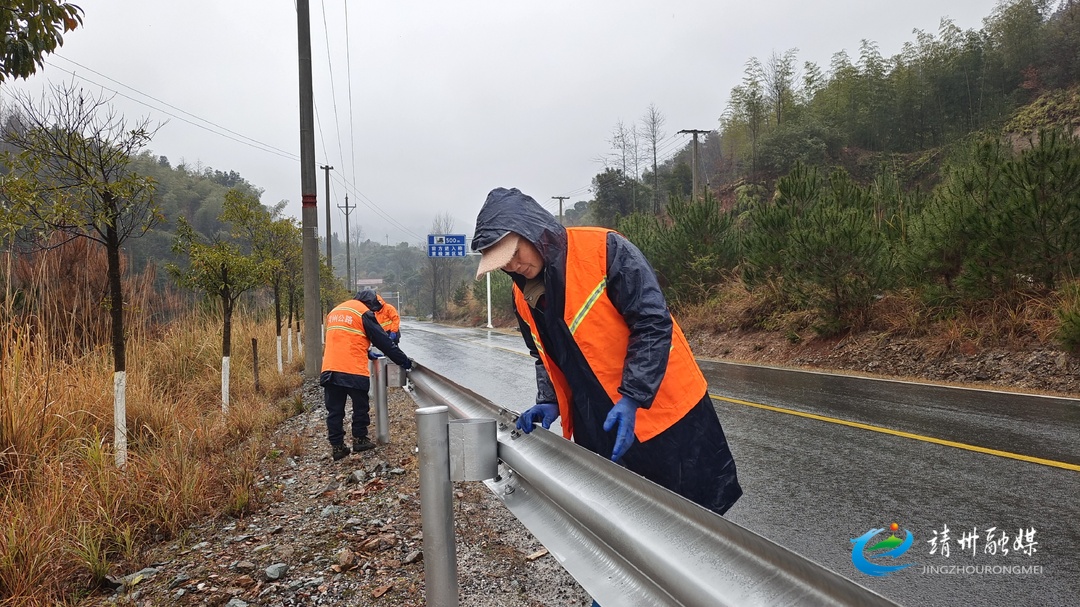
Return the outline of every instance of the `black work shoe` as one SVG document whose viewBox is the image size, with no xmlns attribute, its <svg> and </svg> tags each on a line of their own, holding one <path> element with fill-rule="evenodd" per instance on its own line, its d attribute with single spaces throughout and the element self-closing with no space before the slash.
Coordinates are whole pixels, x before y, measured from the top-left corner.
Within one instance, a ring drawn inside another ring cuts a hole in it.
<svg viewBox="0 0 1080 607">
<path fill-rule="evenodd" d="M 353 440 L 352 451 L 354 453 L 359 453 L 363 451 L 367 451 L 375 448 L 375 444 L 374 444 L 366 437 L 364 438 L 356 438 Z"/>
<path fill-rule="evenodd" d="M 337 445 L 332 445 L 332 457 L 334 461 L 340 460 L 348 456 L 350 452 L 349 448 L 343 444 Z"/>
</svg>

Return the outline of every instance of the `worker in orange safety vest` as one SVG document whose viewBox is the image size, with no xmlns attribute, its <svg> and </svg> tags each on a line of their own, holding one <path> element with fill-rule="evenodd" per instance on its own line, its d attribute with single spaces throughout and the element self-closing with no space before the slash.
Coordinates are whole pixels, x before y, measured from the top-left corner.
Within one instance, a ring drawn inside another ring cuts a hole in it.
<svg viewBox="0 0 1080 607">
<path fill-rule="evenodd" d="M 341 303 L 328 314 L 325 321 L 325 342 L 320 383 L 324 390 L 324 402 L 327 412 L 326 423 L 332 458 L 336 461 L 350 455 L 350 448 L 344 444 L 343 422 L 347 397 L 352 399 L 353 411 L 351 426 L 353 443 L 351 452 L 357 453 L 375 448 L 367 436 L 370 423 L 369 404 L 370 373 L 367 361 L 375 355 L 370 352 L 371 345 L 377 348 L 406 371 L 412 370 L 412 362 L 397 346 L 379 324 L 375 313 L 363 300 L 367 296 L 361 291 L 354 298 Z"/>
<path fill-rule="evenodd" d="M 640 250 L 617 232 L 603 228 L 566 228 L 532 198 L 515 189 L 492 189 L 478 215 L 471 248 L 483 254 L 476 277 L 500 268 L 512 278 L 515 307 L 522 336 L 536 361 L 537 403 L 520 414 L 516 426 L 528 434 L 538 422 L 546 429 L 559 417 L 565 437 L 721 515 L 742 495 L 734 460 L 708 392 L 708 386 L 683 333 L 669 311 L 655 274 Z"/>
</svg>

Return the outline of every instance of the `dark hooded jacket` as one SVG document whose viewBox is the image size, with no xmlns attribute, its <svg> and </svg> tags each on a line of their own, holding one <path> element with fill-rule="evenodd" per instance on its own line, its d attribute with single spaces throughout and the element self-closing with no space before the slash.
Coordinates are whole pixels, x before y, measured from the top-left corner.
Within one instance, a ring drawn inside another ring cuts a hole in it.
<svg viewBox="0 0 1080 607">
<path fill-rule="evenodd" d="M 605 442 L 610 454 L 613 438 L 600 428 L 612 405 L 603 388 L 591 373 L 583 371 L 589 368 L 563 320 L 567 239 L 565 228 L 533 199 L 517 190 L 500 188 L 492 191 L 479 214 L 472 246 L 474 250 L 485 249 L 511 230 L 537 246 L 544 260 L 543 276 L 546 304 L 540 314 L 545 320 L 539 326 L 541 340 L 570 382 L 578 409 L 574 425 L 577 442 L 600 452 Z M 627 321 L 630 331 L 630 342 L 619 392 L 633 399 L 646 409 L 650 406 L 665 372 L 671 339 L 672 322 L 654 272 L 638 249 L 615 231 L 608 235 L 608 296 Z M 537 402 L 556 402 L 554 389 L 538 356 L 526 323 L 518 316 L 522 334 L 535 358 L 538 390 Z M 591 399 L 583 403 L 579 397 L 585 394 L 596 395 L 600 401 L 594 407 Z M 515 273 L 508 273 L 520 289 L 526 277 Z"/>
<path fill-rule="evenodd" d="M 572 394 L 574 441 L 600 455 L 611 456 L 616 433 L 603 431 L 603 422 L 614 404 L 592 372 L 563 318 L 566 281 L 567 232 L 554 216 L 518 189 L 492 189 L 478 215 L 472 246 L 476 252 L 492 245 L 510 231 L 530 241 L 538 249 L 545 263 L 541 275 L 545 286 L 542 302 L 532 312 L 543 347 L 567 378 Z M 627 467 L 721 514 L 742 494 L 735 479 L 734 462 L 707 394 L 701 395 L 703 404 L 669 429 L 645 443 L 636 442 L 621 460 Z M 667 368 L 673 323 L 655 274 L 641 251 L 614 230 L 607 235 L 607 296 L 626 321 L 630 335 L 619 392 L 650 408 Z M 540 358 L 527 323 L 518 315 L 521 333 L 536 362 L 537 403 L 557 403 L 555 391 Z M 718 479 L 722 489 L 699 500 L 685 485 L 710 477 Z M 702 446 L 692 452 L 706 454 L 711 461 L 698 461 L 697 455 L 678 453 L 670 447 L 690 439 Z M 521 274 L 507 272 L 518 287 L 523 289 L 526 279 Z M 699 468 L 703 476 L 695 478 L 684 473 Z"/>
</svg>

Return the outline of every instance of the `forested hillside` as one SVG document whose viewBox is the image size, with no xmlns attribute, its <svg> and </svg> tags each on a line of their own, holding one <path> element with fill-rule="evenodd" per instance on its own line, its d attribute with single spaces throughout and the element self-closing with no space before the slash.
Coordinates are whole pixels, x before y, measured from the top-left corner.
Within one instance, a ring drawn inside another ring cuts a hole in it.
<svg viewBox="0 0 1080 607">
<path fill-rule="evenodd" d="M 673 195 L 690 196 L 694 164 L 699 181 L 730 206 L 741 193 L 770 194 L 777 179 L 799 164 L 822 167 L 842 167 L 864 186 L 884 170 L 894 173 L 904 189 L 928 189 L 939 179 L 938 170 L 952 148 L 978 133 L 991 136 L 1007 133 L 1023 135 L 1044 127 L 1075 127 L 1080 123 L 1076 87 L 1080 73 L 1080 4 L 1074 0 L 1005 0 L 985 19 L 982 29 L 965 31 L 943 18 L 937 33 L 917 31 L 897 55 L 883 56 L 874 40 L 863 40 L 856 57 L 838 49 L 827 67 L 799 60 L 798 48 L 746 60 L 741 84 L 732 89 L 727 107 L 717 108 L 718 128 L 702 136 L 695 164 L 690 143 L 652 170 L 654 151 L 664 135 L 664 117 L 654 106 L 647 109 L 637 125 L 619 122 L 613 130 L 606 170 L 595 176 L 592 199 L 571 202 L 567 216 L 572 222 L 615 225 L 617 218 L 634 212 L 657 211 Z"/>
<path fill-rule="evenodd" d="M 714 325 L 781 330 L 793 340 L 873 327 L 909 334 L 926 334 L 948 324 L 972 342 L 1057 341 L 1070 350 L 1080 342 L 1080 145 L 1080 1 L 1005 0 L 987 17 L 981 29 L 964 31 L 945 18 L 936 33 L 918 31 L 899 53 L 886 58 L 873 41 L 863 40 L 856 58 L 840 50 L 826 67 L 798 60 L 798 49 L 746 60 L 742 81 L 719 116 L 719 127 L 652 169 L 662 117 L 650 106 L 637 127 L 615 126 L 608 167 L 593 180 L 593 198 L 570 205 L 567 222 L 616 227 L 644 249 L 672 301 L 683 308 L 736 310 L 735 318 L 717 318 Z"/>
<path fill-rule="evenodd" d="M 209 236 L 216 235 L 225 229 L 220 218 L 226 194 L 232 187 L 256 194 L 260 191 L 234 171 L 226 172 L 203 166 L 190 166 L 182 162 L 173 167 L 167 157 L 154 155 L 150 152 L 144 152 L 132 159 L 131 170 L 153 180 L 155 198 L 163 219 L 142 238 L 133 240 L 127 250 L 131 258 L 133 270 L 140 271 L 149 263 L 160 265 L 176 261 L 176 256 L 171 249 L 176 237 L 177 218 L 185 217 L 197 232 Z"/>
</svg>

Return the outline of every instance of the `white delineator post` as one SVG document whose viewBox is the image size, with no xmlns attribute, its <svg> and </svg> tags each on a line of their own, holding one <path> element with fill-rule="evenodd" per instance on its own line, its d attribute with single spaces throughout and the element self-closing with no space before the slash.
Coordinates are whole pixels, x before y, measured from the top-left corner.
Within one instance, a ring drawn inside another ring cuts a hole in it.
<svg viewBox="0 0 1080 607">
<path fill-rule="evenodd" d="M 279 374 L 283 373 L 282 345 L 282 339 L 281 335 L 278 335 L 276 341 L 276 355 L 277 367 Z"/>
<path fill-rule="evenodd" d="M 114 375 L 114 447 L 115 463 L 118 468 L 124 468 L 126 464 L 127 438 L 126 417 L 126 371 L 116 371 Z"/>
<path fill-rule="evenodd" d="M 486 328 L 493 328 L 491 317 L 491 293 L 490 276 L 490 272 L 485 274 L 486 279 L 487 295 L 487 323 Z"/>
<path fill-rule="evenodd" d="M 221 382 L 222 404 L 222 412 L 226 415 L 229 411 L 229 385 L 230 363 L 230 357 L 224 356 L 222 360 Z"/>
</svg>

